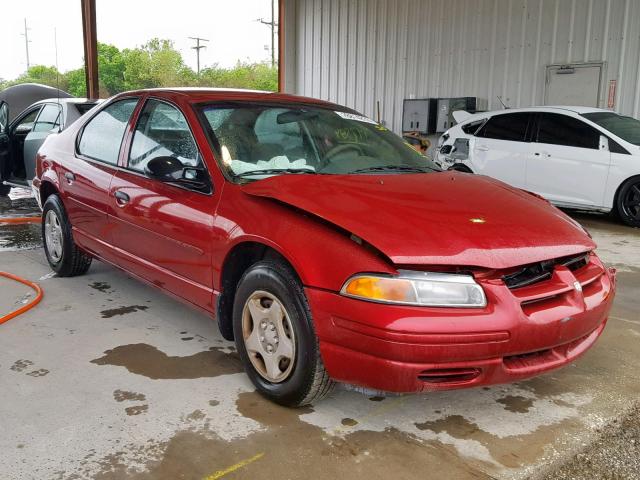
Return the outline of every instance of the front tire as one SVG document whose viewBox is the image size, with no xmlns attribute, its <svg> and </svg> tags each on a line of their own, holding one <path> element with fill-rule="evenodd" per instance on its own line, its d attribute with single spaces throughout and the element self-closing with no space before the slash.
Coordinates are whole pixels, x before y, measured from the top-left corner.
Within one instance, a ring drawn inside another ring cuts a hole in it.
<svg viewBox="0 0 640 480">
<path fill-rule="evenodd" d="M 636 228 L 640 227 L 640 176 L 636 176 L 623 183 L 618 192 L 616 199 L 616 211 L 623 223 Z"/>
<path fill-rule="evenodd" d="M 87 272 L 91 264 L 91 257 L 79 249 L 73 240 L 70 223 L 63 205 L 59 197 L 54 194 L 48 197 L 43 207 L 42 224 L 42 236 L 45 253 L 50 266 L 60 277 L 69 277 L 81 275 Z"/>
<path fill-rule="evenodd" d="M 236 293 L 233 312 L 233 327 L 237 348 L 249 377 L 260 393 L 275 402 L 285 406 L 296 407 L 310 404 L 324 398 L 335 385 L 326 372 L 321 357 L 310 310 L 301 284 L 289 267 L 277 261 L 261 261 L 249 268 L 240 280 Z"/>
</svg>

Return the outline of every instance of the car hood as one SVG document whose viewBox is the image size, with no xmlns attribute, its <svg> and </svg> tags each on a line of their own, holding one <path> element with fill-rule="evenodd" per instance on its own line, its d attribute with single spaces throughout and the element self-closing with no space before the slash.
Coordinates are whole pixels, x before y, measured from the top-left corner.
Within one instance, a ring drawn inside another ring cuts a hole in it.
<svg viewBox="0 0 640 480">
<path fill-rule="evenodd" d="M 595 248 L 595 244 L 575 222 L 544 200 L 491 178 L 456 172 L 440 172 L 429 174 L 374 175 L 280 175 L 246 184 L 241 188 L 249 195 L 270 198 L 306 211 L 356 235 L 382 252 L 397 265 L 457 265 L 493 268 L 507 268 L 580 253 Z"/>
</svg>

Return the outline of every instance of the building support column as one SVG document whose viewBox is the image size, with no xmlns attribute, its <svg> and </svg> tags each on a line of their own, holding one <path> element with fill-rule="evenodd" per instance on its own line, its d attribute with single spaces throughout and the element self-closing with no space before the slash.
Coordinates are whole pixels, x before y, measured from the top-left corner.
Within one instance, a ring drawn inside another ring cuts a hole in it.
<svg viewBox="0 0 640 480">
<path fill-rule="evenodd" d="M 83 32 L 86 83 L 87 97 L 91 99 L 99 99 L 99 94 L 98 66 L 97 51 L 96 14 L 96 5 L 95 0 L 81 0 Z"/>
</svg>

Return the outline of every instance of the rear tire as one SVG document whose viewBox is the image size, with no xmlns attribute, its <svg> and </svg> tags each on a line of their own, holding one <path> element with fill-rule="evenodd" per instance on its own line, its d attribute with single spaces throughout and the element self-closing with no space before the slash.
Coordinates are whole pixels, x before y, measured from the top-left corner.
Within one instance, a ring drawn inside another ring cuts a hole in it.
<svg viewBox="0 0 640 480">
<path fill-rule="evenodd" d="M 260 393 L 271 400 L 285 406 L 296 407 L 312 404 L 329 394 L 335 384 L 328 375 L 323 364 L 309 306 L 301 284 L 291 269 L 283 263 L 271 260 L 258 262 L 249 268 L 240 280 L 236 293 L 233 311 L 233 327 L 237 349 L 249 377 Z"/>
<path fill-rule="evenodd" d="M 623 223 L 632 227 L 640 228 L 640 175 L 629 179 L 623 183 L 618 192 L 616 199 L 615 206 L 616 212 Z"/>
<path fill-rule="evenodd" d="M 91 264 L 92 258 L 77 247 L 72 237 L 71 226 L 63 205 L 58 195 L 52 194 L 47 199 L 43 207 L 42 224 L 42 234 L 45 253 L 50 266 L 60 277 L 69 277 L 81 275 L 87 272 Z"/>
</svg>

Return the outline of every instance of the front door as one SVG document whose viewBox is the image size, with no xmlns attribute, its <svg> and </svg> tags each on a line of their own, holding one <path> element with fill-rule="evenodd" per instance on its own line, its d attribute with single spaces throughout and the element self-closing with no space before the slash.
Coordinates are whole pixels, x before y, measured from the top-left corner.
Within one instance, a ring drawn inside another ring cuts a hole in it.
<svg viewBox="0 0 640 480">
<path fill-rule="evenodd" d="M 45 104 L 37 117 L 32 129 L 25 138 L 23 152 L 23 158 L 26 176 L 26 180 L 30 183 L 35 175 L 36 159 L 37 152 L 48 136 L 59 131 L 60 127 L 62 108 L 60 104 Z"/>
<path fill-rule="evenodd" d="M 129 270 L 154 283 L 209 311 L 214 311 L 213 298 L 213 277 L 211 257 L 212 230 L 215 210 L 215 198 L 210 190 L 195 189 L 183 184 L 162 182 L 147 175 L 145 168 L 149 160 L 158 157 L 173 157 L 189 168 L 204 169 L 203 161 L 184 116 L 178 108 L 168 103 L 149 98 L 140 114 L 129 150 L 127 168 L 119 170 L 112 180 L 110 196 L 111 209 L 110 224 L 113 245 L 123 254 L 118 261 Z"/>
<path fill-rule="evenodd" d="M 534 192 L 557 204 L 568 206 L 603 206 L 605 188 L 608 176 L 611 157 L 609 150 L 601 147 L 600 140 L 600 132 L 578 119 L 567 115 L 554 113 L 540 113 L 538 119 L 538 125 L 527 166 L 527 174 L 526 189 Z"/>
<path fill-rule="evenodd" d="M 471 165 L 474 173 L 490 176 L 518 188 L 523 188 L 525 183 L 525 175 L 526 163 L 531 147 L 527 140 L 528 130 L 532 114 L 525 112 L 496 114 L 489 119 L 470 142 L 470 149 L 473 155 Z"/>
</svg>

